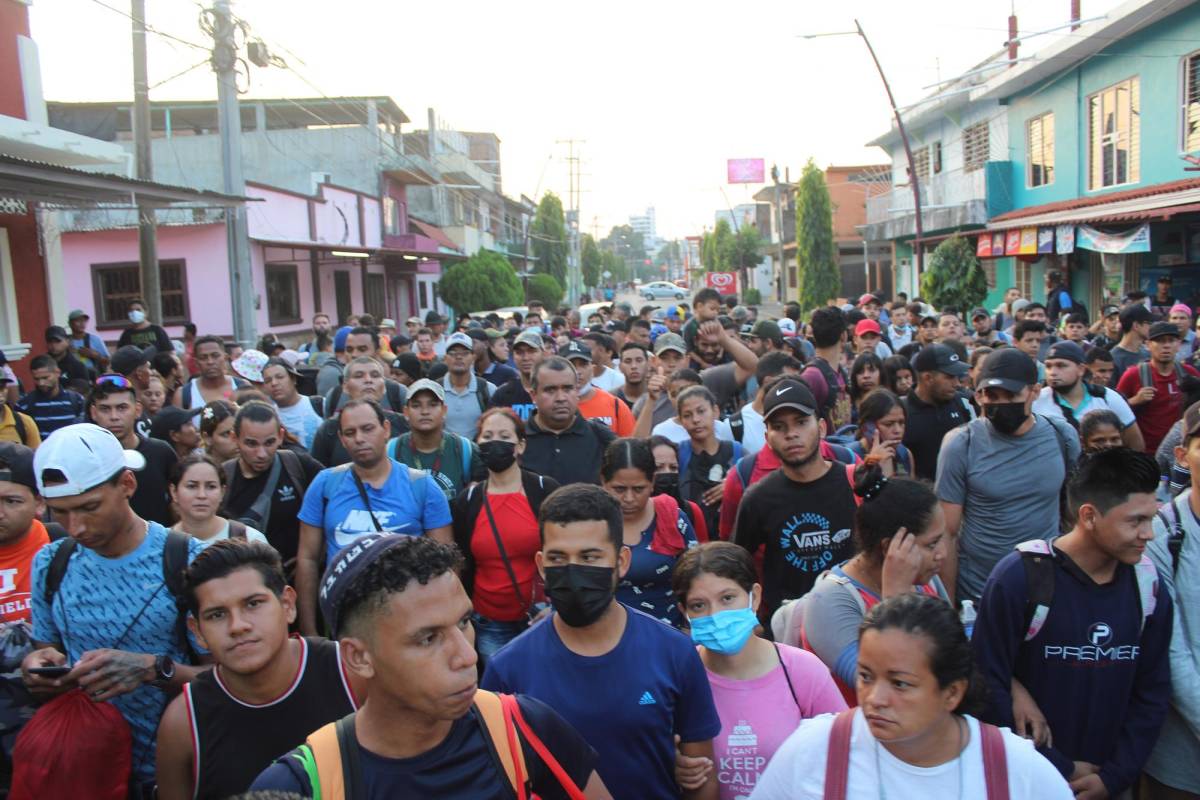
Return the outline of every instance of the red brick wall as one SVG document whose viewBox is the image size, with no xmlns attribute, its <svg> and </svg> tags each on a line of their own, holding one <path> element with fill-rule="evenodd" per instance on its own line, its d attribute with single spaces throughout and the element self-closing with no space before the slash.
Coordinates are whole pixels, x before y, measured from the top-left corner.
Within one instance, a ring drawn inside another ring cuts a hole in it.
<svg viewBox="0 0 1200 800">
<path fill-rule="evenodd" d="M 28 9 L 24 4 L 15 0 L 0 0 L 0 77 L 0 114 L 25 119 L 26 115 L 17 45 L 17 36 L 29 36 Z"/>
<path fill-rule="evenodd" d="M 44 261 L 40 251 L 36 222 L 33 215 L 0 215 L 0 227 L 7 231 L 12 261 L 21 340 L 34 345 L 31 354 L 45 353 L 44 342 L 45 329 L 50 325 L 48 292 L 46 285 Z M 11 365 L 26 386 L 31 385 L 27 362 L 31 359 L 27 358 Z M 59 323 L 66 324 L 65 319 Z"/>
</svg>

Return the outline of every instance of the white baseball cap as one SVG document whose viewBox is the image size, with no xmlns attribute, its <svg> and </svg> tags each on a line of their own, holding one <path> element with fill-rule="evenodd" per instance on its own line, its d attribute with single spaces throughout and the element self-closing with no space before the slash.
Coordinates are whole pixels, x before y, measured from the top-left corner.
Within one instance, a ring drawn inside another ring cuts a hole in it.
<svg viewBox="0 0 1200 800">
<path fill-rule="evenodd" d="M 78 423 L 58 429 L 39 445 L 34 454 L 34 471 L 40 494 L 45 498 L 54 498 L 78 496 L 98 487 L 125 469 L 139 471 L 146 466 L 146 459 L 136 450 L 126 450 L 111 432 L 92 423 Z M 42 476 L 46 470 L 57 470 L 66 481 L 46 486 Z"/>
</svg>

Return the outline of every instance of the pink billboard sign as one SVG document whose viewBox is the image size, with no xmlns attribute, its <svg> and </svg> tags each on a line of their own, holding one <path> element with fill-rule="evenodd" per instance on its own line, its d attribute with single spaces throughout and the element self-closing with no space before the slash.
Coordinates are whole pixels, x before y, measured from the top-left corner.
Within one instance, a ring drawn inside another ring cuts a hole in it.
<svg viewBox="0 0 1200 800">
<path fill-rule="evenodd" d="M 727 164 L 727 182 L 731 184 L 742 183 L 763 183 L 765 179 L 765 159 L 728 159 Z"/>
</svg>

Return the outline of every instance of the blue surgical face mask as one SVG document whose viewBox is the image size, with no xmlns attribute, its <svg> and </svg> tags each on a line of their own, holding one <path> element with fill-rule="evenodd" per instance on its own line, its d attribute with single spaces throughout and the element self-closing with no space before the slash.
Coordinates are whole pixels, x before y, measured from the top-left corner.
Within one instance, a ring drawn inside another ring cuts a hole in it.
<svg viewBox="0 0 1200 800">
<path fill-rule="evenodd" d="M 759 623 L 758 619 L 753 609 L 753 595 L 751 591 L 748 605 L 744 608 L 721 611 L 705 617 L 689 618 L 692 640 L 714 652 L 726 655 L 734 655 L 743 649 Z"/>
</svg>

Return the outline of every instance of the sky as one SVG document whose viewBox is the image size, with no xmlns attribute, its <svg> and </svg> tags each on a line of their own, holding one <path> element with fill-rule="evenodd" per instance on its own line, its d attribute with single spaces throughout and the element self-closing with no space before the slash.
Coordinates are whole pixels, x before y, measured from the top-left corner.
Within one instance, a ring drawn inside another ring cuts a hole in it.
<svg viewBox="0 0 1200 800">
<path fill-rule="evenodd" d="M 1067 23 L 1071 0 L 843 0 L 835 2 L 633 0 L 398 2 L 368 0 L 234 0 L 233 12 L 288 63 L 288 68 L 251 69 L 248 97 L 389 95 L 414 122 L 405 129 L 424 128 L 430 106 L 450 127 L 493 132 L 500 137 L 504 188 L 511 196 L 568 192 L 565 139 L 582 140 L 581 228 L 601 234 L 649 206 L 655 206 L 660 238 L 692 236 L 713 225 L 716 210 L 748 201 L 759 186 L 725 185 L 726 158 L 760 158 L 797 178 L 810 157 L 818 166 L 882 163 L 884 151 L 864 146 L 891 126 L 891 110 L 865 45 L 856 35 L 804 40 L 803 34 L 852 31 L 857 18 L 870 38 L 901 107 L 932 91 L 923 87 L 960 74 L 1004 47 L 1009 13 L 1015 12 L 1023 35 Z M 39 48 L 45 97 L 56 101 L 132 100 L 130 0 L 36 0 L 31 8 L 32 34 Z M 215 99 L 215 77 L 204 62 L 208 40 L 197 24 L 201 5 L 193 0 L 147 0 L 149 74 L 152 101 Z M 1082 0 L 1084 20 L 1119 6 L 1118 0 Z M 1070 32 L 1064 30 L 1021 42 L 1023 56 Z"/>
</svg>

